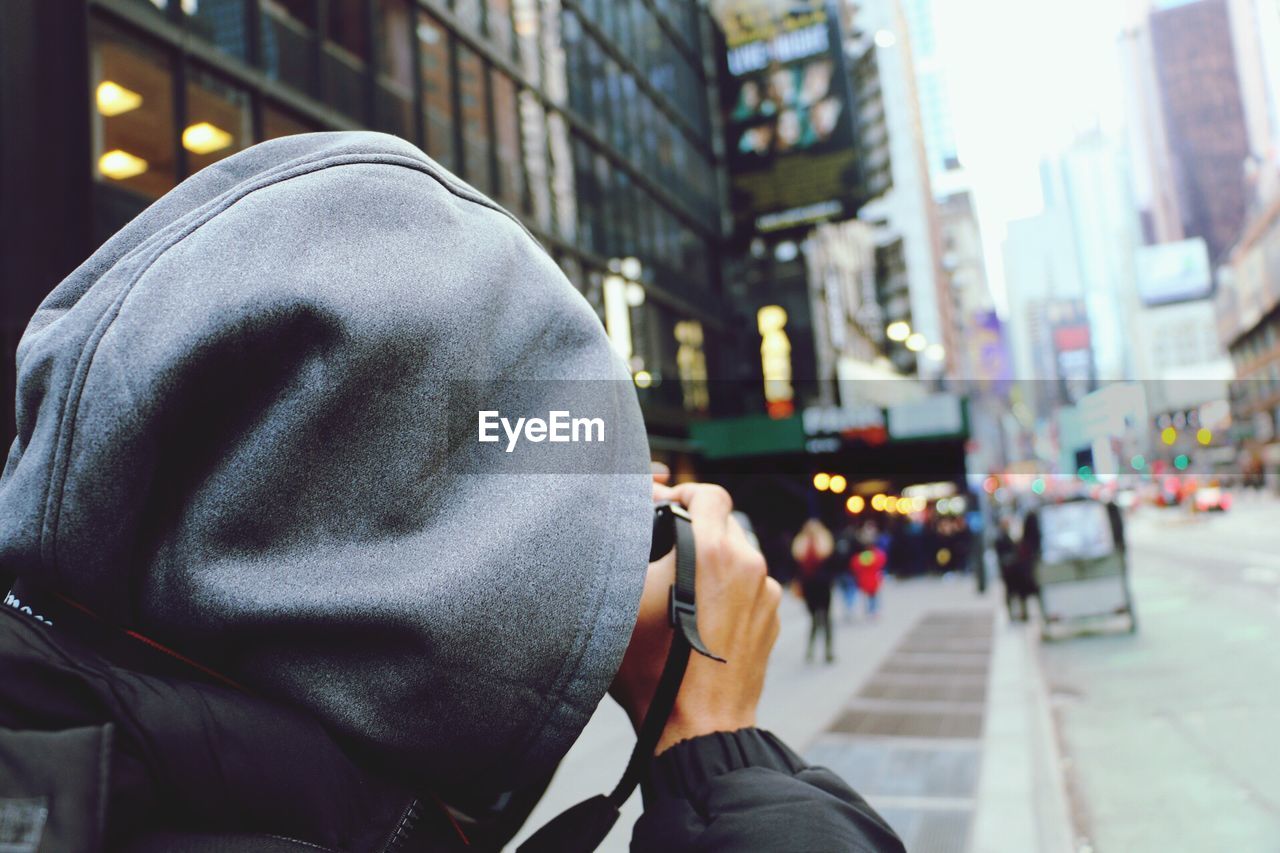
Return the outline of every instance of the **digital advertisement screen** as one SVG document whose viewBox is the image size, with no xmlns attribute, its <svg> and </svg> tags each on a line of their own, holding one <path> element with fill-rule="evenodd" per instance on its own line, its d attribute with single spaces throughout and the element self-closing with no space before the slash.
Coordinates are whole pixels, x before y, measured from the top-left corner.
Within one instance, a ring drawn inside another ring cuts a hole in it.
<svg viewBox="0 0 1280 853">
<path fill-rule="evenodd" d="M 756 0 L 725 0 L 712 7 L 726 34 L 727 82 L 723 94 L 734 209 L 740 224 L 758 232 L 775 231 L 836 217 L 844 212 L 843 200 L 854 196 L 857 183 L 857 157 L 851 86 L 847 68 L 841 56 L 838 23 L 829 16 L 824 0 L 793 2 L 760 2 Z"/>
</svg>

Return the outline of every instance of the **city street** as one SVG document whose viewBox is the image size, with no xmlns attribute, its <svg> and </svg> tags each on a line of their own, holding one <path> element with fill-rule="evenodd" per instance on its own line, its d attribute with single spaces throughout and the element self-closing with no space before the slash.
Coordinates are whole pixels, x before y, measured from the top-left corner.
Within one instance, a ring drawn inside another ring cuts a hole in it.
<svg viewBox="0 0 1280 853">
<path fill-rule="evenodd" d="M 1000 624 L 992 654 L 989 626 L 993 624 L 996 596 L 977 597 L 970 577 L 889 582 L 882 593 L 883 613 L 872 622 L 861 616 L 845 622 L 839 600 L 835 602 L 836 662 L 832 666 L 802 663 L 808 620 L 801 602 L 789 594 L 782 605 L 783 624 L 760 709 L 760 725 L 775 732 L 809 760 L 835 769 L 885 815 L 914 853 L 968 849 L 970 835 L 996 839 L 972 848 L 1007 853 L 1045 847 L 1031 838 L 1048 833 L 1034 814 L 1041 806 L 1028 799 L 1048 788 L 1029 759 L 1045 739 L 1021 718 L 1034 714 L 1023 688 L 1029 679 L 1023 665 L 1035 670 L 1021 631 Z M 628 723 L 612 700 L 606 700 L 574 747 L 517 841 L 572 804 L 612 788 L 635 741 Z M 631 826 L 640 813 L 640 797 L 633 796 L 601 851 L 627 851 Z M 928 696 L 928 686 L 951 687 L 948 697 Z M 981 732 L 984 694 L 990 701 L 986 732 Z M 938 651 L 939 643 L 955 645 L 957 652 Z M 1013 680 L 1014 691 L 1001 690 L 999 682 Z M 979 769 L 992 771 L 979 786 Z M 988 657 L 991 661 L 991 689 L 987 688 Z M 957 723 L 970 731 L 947 730 Z"/>
<path fill-rule="evenodd" d="M 975 595 L 970 580 L 930 579 L 888 585 L 880 621 L 837 622 L 837 663 L 830 667 L 801 663 L 808 619 L 796 598 L 783 601 L 783 626 L 761 708 L 761 720 L 810 760 L 837 769 L 894 824 L 911 850 L 1056 851 L 1071 849 L 1100 853 L 1187 850 L 1280 851 L 1280 730 L 1274 705 L 1280 701 L 1280 663 L 1273 651 L 1280 639 L 1280 529 L 1268 525 L 1280 506 L 1274 499 L 1245 495 L 1227 514 L 1192 517 L 1180 510 L 1143 509 L 1128 522 L 1131 570 L 1141 628 L 1136 637 L 1103 624 L 1037 647 L 1036 631 L 1007 623 L 997 608 L 999 589 L 985 599 Z M 617 706 L 607 699 L 565 762 L 525 833 L 575 802 L 612 787 L 634 739 Z M 603 850 L 624 851 L 641 803 L 634 796 Z M 975 714 L 982 731 L 927 731 L 928 723 L 942 721 L 965 728 L 964 714 Z M 1059 784 L 1067 789 L 1061 808 L 1052 801 Z M 948 652 L 928 644 L 945 633 Z M 1049 691 L 1045 709 L 1037 707 L 1036 693 Z"/>
<path fill-rule="evenodd" d="M 1129 524 L 1130 564 L 1141 629 L 1137 635 L 1099 633 L 1041 646 L 1041 656 L 1059 725 L 1075 821 L 1086 842 L 1102 853 L 1186 850 L 1280 851 L 1280 711 L 1280 550 L 1275 501 L 1244 495 L 1228 513 L 1190 518 L 1179 510 L 1145 510 Z"/>
</svg>

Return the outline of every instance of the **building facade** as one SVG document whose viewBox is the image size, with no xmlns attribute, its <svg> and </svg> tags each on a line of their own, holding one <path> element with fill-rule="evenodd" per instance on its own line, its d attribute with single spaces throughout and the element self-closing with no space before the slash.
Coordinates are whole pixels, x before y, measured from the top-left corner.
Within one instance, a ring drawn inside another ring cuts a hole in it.
<svg viewBox="0 0 1280 853">
<path fill-rule="evenodd" d="M 865 204 L 858 217 L 877 226 L 882 301 L 886 324 L 906 323 L 907 336 L 892 335 L 889 355 L 896 370 L 929 378 L 955 373 L 958 342 L 949 279 L 943 266 L 942 234 L 934 198 L 924 124 L 907 19 L 899 0 L 875 0 L 858 5 L 857 27 L 872 38 L 875 48 L 891 169 L 891 185 L 887 192 Z"/>
<path fill-rule="evenodd" d="M 201 168 L 261 140 L 307 131 L 373 129 L 404 137 L 521 218 L 600 314 L 627 328 L 613 337 L 630 361 L 658 446 L 680 447 L 686 421 L 714 406 L 714 392 L 686 393 L 692 373 L 714 372 L 717 345 L 723 330 L 720 285 L 722 167 L 715 143 L 714 67 L 703 63 L 711 35 L 709 19 L 695 0 L 89 0 L 62 3 L 11 0 L 0 36 L 0 106 L 5 144 L 0 150 L 5 400 L 13 400 L 14 347 L 31 313 L 51 287 L 146 205 Z"/>
<path fill-rule="evenodd" d="M 1203 237 L 1215 262 L 1223 259 L 1240 234 L 1249 201 L 1246 167 L 1267 135 L 1257 80 L 1260 66 L 1249 23 L 1248 0 L 1197 0 L 1175 4 L 1135 0 L 1130 5 L 1130 21 L 1121 43 L 1133 134 L 1130 150 L 1137 166 L 1136 192 L 1143 214 L 1146 243 L 1166 243 L 1192 237 Z"/>
<path fill-rule="evenodd" d="M 1276 200 L 1254 220 L 1233 252 L 1229 274 L 1217 295 L 1217 331 L 1222 344 L 1227 347 L 1235 372 L 1230 395 L 1233 432 L 1246 454 L 1241 464 L 1251 473 L 1260 473 L 1264 468 L 1274 481 L 1280 473 L 1280 198 Z"/>
</svg>

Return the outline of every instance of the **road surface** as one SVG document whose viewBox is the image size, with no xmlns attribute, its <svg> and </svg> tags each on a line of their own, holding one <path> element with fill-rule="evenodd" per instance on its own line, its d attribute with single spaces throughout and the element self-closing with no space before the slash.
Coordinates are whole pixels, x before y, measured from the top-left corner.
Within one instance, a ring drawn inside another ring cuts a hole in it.
<svg viewBox="0 0 1280 853">
<path fill-rule="evenodd" d="M 1249 496 L 1225 514 L 1192 518 L 1179 511 L 1144 510 L 1128 524 L 1131 575 L 1140 623 L 1139 634 L 1097 633 L 1043 645 L 1040 652 L 1057 719 L 1081 850 L 1109 853 L 1184 851 L 1280 852 L 1280 502 Z"/>
</svg>

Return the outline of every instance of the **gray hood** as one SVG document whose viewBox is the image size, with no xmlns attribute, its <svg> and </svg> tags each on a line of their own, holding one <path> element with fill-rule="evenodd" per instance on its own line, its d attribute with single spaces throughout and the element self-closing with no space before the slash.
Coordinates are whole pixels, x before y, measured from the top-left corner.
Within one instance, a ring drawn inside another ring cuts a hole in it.
<svg viewBox="0 0 1280 853">
<path fill-rule="evenodd" d="M 651 536 L 647 443 L 634 390 L 592 310 L 517 221 L 404 141 L 372 132 L 296 136 L 257 145 L 193 176 L 144 212 L 59 285 L 38 309 L 18 349 L 17 437 L 0 480 L 0 566 L 216 667 L 263 693 L 310 709 L 341 736 L 377 750 L 424 785 L 473 784 L 500 791 L 548 772 L 576 738 L 614 676 L 634 625 Z M 578 405 L 605 421 L 605 441 L 575 459 L 576 445 L 478 444 L 477 408 L 523 415 Z M 525 446 L 539 451 L 538 464 L 521 467 Z"/>
</svg>

